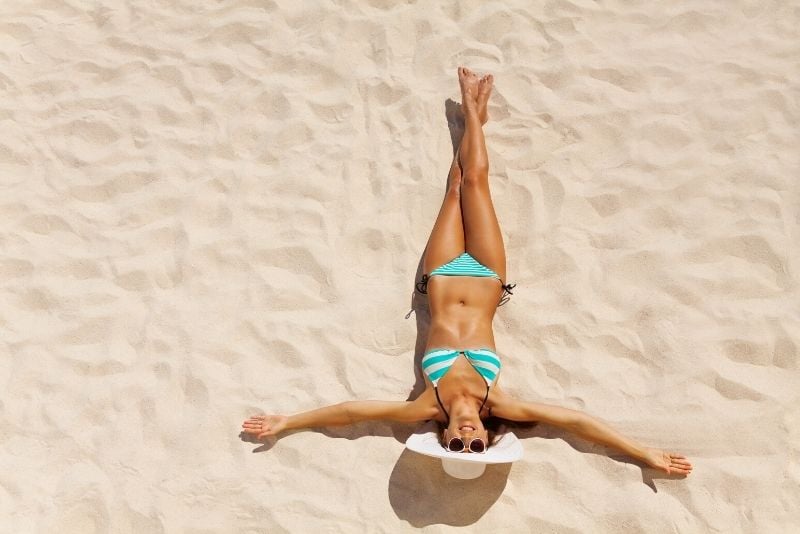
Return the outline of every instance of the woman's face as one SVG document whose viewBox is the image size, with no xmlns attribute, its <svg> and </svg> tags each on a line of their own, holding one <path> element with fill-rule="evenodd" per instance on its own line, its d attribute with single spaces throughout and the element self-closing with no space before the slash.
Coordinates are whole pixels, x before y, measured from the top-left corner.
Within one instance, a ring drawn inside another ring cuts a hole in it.
<svg viewBox="0 0 800 534">
<path fill-rule="evenodd" d="M 477 415 L 471 420 L 458 420 L 455 418 L 451 418 L 450 423 L 443 433 L 443 444 L 446 448 L 451 439 L 455 437 L 459 438 L 464 442 L 465 446 L 464 451 L 469 452 L 469 444 L 472 439 L 478 438 L 482 439 L 485 445 L 488 446 L 488 433 L 479 417 Z"/>
</svg>

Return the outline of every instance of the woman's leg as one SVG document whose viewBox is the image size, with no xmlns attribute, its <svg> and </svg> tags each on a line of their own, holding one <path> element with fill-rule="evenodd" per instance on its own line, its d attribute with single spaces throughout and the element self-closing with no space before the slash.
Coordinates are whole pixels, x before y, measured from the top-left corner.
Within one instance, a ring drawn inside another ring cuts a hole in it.
<svg viewBox="0 0 800 534">
<path fill-rule="evenodd" d="M 460 200 L 460 195 L 462 179 L 462 173 L 458 162 L 459 156 L 457 151 L 450 168 L 446 192 L 444 200 L 428 241 L 424 254 L 423 269 L 425 274 L 462 254 L 465 250 L 464 229 L 462 219 Z"/>
<path fill-rule="evenodd" d="M 462 106 L 465 117 L 465 130 L 459 151 L 462 174 L 461 197 L 461 206 L 464 229 L 465 250 L 479 262 L 496 272 L 506 282 L 506 260 L 504 244 L 490 194 L 488 178 L 488 159 L 482 127 L 481 115 L 492 89 L 493 78 L 490 74 L 480 79 L 468 69 L 459 67 L 459 79 L 462 90 Z"/>
</svg>

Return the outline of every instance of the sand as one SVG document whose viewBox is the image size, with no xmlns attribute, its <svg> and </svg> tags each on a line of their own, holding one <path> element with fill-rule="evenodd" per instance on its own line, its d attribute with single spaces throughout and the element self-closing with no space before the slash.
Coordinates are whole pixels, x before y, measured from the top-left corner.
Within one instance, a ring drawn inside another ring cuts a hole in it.
<svg viewBox="0 0 800 534">
<path fill-rule="evenodd" d="M 796 532 L 800 527 L 800 354 L 800 199 L 799 10 L 784 1 L 586 2 L 264 2 L 4 2 L 0 4 L 0 281 L 0 385 L 0 531 L 23 532 L 407 532 Z M 406 399 L 422 385 L 414 366 L 423 349 L 428 317 L 425 299 L 413 296 L 421 255 L 441 201 L 452 149 L 445 102 L 459 99 L 456 66 L 496 75 L 487 134 L 493 195 L 507 246 L 509 280 L 519 286 L 494 319 L 506 390 L 521 397 L 587 411 L 644 443 L 685 453 L 696 465 L 688 480 L 668 478 L 555 429 L 519 428 L 526 456 L 514 465 L 492 466 L 478 482 L 449 480 L 435 461 L 403 449 L 414 425 L 376 423 L 292 434 L 260 446 L 239 437 L 240 422 L 253 413 L 292 413 L 350 399 Z"/>
</svg>

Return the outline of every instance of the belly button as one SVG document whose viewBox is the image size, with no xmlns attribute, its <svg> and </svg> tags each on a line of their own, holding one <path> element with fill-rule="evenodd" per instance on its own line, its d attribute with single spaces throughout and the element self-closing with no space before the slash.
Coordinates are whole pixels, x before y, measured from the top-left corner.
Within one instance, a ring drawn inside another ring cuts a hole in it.
<svg viewBox="0 0 800 534">
<path fill-rule="evenodd" d="M 465 306 L 465 301 L 463 300 L 459 300 L 459 304 L 463 306 L 464 304 Z"/>
</svg>

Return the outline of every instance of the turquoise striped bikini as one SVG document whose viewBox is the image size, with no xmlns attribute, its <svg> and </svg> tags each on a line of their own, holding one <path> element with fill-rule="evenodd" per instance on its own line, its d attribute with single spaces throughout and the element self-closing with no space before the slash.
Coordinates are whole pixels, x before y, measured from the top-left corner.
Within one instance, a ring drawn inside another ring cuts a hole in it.
<svg viewBox="0 0 800 534">
<path fill-rule="evenodd" d="M 495 352 L 487 348 L 479 349 L 464 349 L 460 350 L 445 348 L 431 350 L 424 355 L 421 363 L 423 371 L 433 384 L 437 400 L 447 418 L 449 425 L 449 415 L 440 399 L 438 392 L 438 383 L 449 370 L 460 355 L 464 354 L 470 364 L 484 379 L 487 385 L 486 395 L 477 413 L 482 410 L 488 398 L 490 388 L 501 368 L 501 362 Z"/>
<path fill-rule="evenodd" d="M 459 276 L 480 277 L 495 278 L 499 280 L 504 291 L 498 306 L 505 304 L 509 299 L 508 295 L 513 295 L 511 291 L 517 284 L 505 284 L 497 273 L 480 263 L 468 253 L 464 253 L 447 263 L 435 269 L 429 274 L 424 274 L 416 286 L 420 293 L 427 294 L 427 284 L 430 278 L 437 275 L 446 276 Z"/>
</svg>

